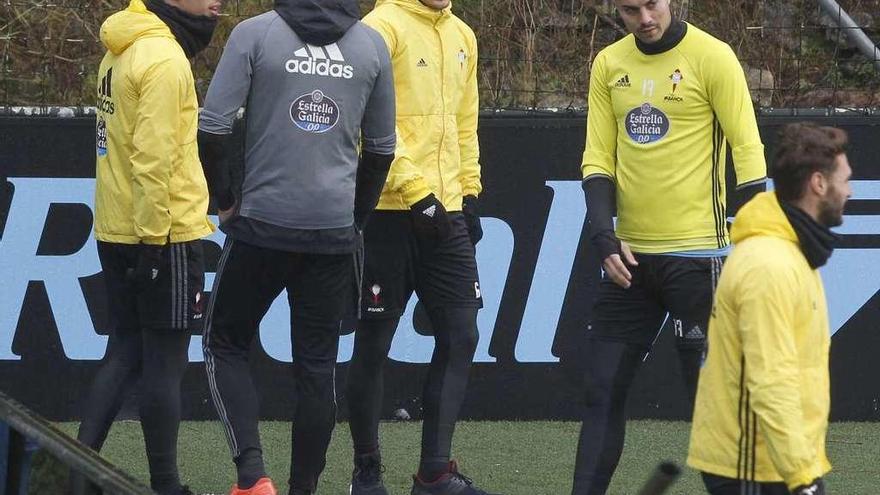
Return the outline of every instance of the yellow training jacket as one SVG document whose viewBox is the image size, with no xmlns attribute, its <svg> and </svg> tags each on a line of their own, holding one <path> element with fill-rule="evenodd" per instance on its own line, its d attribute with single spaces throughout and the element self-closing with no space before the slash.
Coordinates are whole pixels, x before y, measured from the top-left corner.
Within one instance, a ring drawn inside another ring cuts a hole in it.
<svg viewBox="0 0 880 495">
<path fill-rule="evenodd" d="M 364 22 L 378 31 L 387 43 L 392 59 L 396 96 L 398 144 L 394 161 L 377 207 L 386 210 L 405 210 L 432 191 L 449 211 L 460 211 L 462 195 L 479 195 L 481 189 L 477 131 L 478 119 L 477 45 L 474 33 L 465 23 L 451 13 L 451 6 L 439 11 L 427 7 L 418 0 L 378 0 L 375 9 L 364 18 Z"/>
<path fill-rule="evenodd" d="M 100 39 L 108 50 L 101 63 L 98 76 L 98 93 L 96 139 L 97 168 L 96 172 L 95 237 L 101 241 L 125 244 L 161 244 L 194 240 L 214 232 L 214 227 L 207 218 L 208 190 L 199 159 L 196 140 L 198 115 L 198 106 L 191 66 L 182 49 L 167 26 L 156 16 L 147 10 L 141 0 L 132 0 L 128 8 L 109 17 L 101 26 Z"/>
<path fill-rule="evenodd" d="M 727 44 L 688 24 L 686 34 L 678 44 L 665 52 L 649 55 L 641 52 L 631 34 L 599 52 L 591 68 L 586 146 L 582 162 L 583 178 L 600 175 L 610 177 L 616 185 L 618 216 L 616 234 L 636 252 L 655 253 L 725 248 L 729 243 L 726 221 L 725 159 L 727 141 L 731 144 L 738 187 L 765 180 L 766 165 L 753 107 L 743 71 L 733 51 Z"/>
<path fill-rule="evenodd" d="M 825 441 L 830 403 L 829 392 L 829 357 L 830 337 L 825 296 L 819 272 L 809 266 L 799 247 L 797 236 L 772 192 L 759 194 L 739 211 L 732 229 L 734 248 L 726 262 L 719 280 L 708 332 L 708 355 L 700 375 L 687 464 L 699 470 L 725 477 L 763 482 L 785 482 L 790 489 L 808 483 L 829 471 L 831 467 L 825 453 Z"/>
</svg>

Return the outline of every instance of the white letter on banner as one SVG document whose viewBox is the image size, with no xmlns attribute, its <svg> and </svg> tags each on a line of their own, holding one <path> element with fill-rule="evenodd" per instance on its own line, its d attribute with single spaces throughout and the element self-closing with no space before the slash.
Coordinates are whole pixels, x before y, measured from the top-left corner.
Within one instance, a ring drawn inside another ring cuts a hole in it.
<svg viewBox="0 0 880 495">
<path fill-rule="evenodd" d="M 578 245 L 580 241 L 586 210 L 581 181 L 549 181 L 545 184 L 553 190 L 554 194 L 528 299 L 515 349 L 515 359 L 520 362 L 557 362 L 558 358 L 552 355 L 552 346 L 555 336 Z"/>
<path fill-rule="evenodd" d="M 5 286 L 4 295 L 0 300 L 0 359 L 11 360 L 21 359 L 12 353 L 12 343 L 17 323 L 22 312 L 25 293 L 29 282 L 40 280 L 44 282 L 58 332 L 65 354 L 69 359 L 98 360 L 104 356 L 107 337 L 96 334 L 78 278 L 91 276 L 101 271 L 95 243 L 92 234 L 78 253 L 61 256 L 37 256 L 37 250 L 51 203 L 84 204 L 93 210 L 95 180 L 87 178 L 74 179 L 68 178 L 8 178 L 15 188 L 3 238 L 0 242 L 0 278 Z"/>
<path fill-rule="evenodd" d="M 854 316 L 880 288 L 880 249 L 860 249 L 836 249 L 827 264 L 820 269 L 826 290 L 831 333 L 834 334 Z M 834 229 L 839 235 L 875 235 L 880 233 L 880 215 L 846 215 L 842 226 Z M 852 193 L 851 200 L 880 200 L 880 181 L 874 180 L 851 181 Z"/>
<path fill-rule="evenodd" d="M 880 289 L 880 249 L 872 248 L 843 249 L 838 248 L 834 252 L 826 265 L 820 268 L 827 299 L 830 329 L 832 335 L 842 328 Z M 840 235 L 875 235 L 880 233 L 880 215 L 845 215 L 843 225 L 833 230 Z M 864 200 L 875 201 L 880 200 L 880 180 L 852 180 L 850 183 L 852 190 L 851 200 Z M 773 180 L 768 180 L 767 191 L 774 190 Z"/>
</svg>

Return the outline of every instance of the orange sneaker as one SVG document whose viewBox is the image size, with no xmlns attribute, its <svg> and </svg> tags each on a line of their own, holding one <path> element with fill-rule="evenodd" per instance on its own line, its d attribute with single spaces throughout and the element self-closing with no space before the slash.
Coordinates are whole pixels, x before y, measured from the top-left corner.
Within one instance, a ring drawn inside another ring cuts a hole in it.
<svg viewBox="0 0 880 495">
<path fill-rule="evenodd" d="M 270 478 L 264 477 L 258 480 L 250 489 L 240 489 L 237 484 L 233 486 L 230 495 L 277 495 L 277 492 Z"/>
</svg>

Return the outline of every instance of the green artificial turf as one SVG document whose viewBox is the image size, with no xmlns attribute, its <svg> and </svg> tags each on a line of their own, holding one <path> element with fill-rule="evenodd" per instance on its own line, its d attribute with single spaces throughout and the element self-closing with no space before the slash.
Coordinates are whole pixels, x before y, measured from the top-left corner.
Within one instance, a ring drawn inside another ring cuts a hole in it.
<svg viewBox="0 0 880 495">
<path fill-rule="evenodd" d="M 462 422 L 457 426 L 453 451 L 463 473 L 471 477 L 484 489 L 506 495 L 569 495 L 579 425 L 571 422 Z M 828 477 L 828 493 L 854 495 L 877 493 L 877 482 L 880 478 L 880 423 L 836 423 L 831 426 L 828 438 L 828 452 L 835 469 Z M 660 460 L 671 460 L 684 465 L 690 424 L 681 422 L 629 421 L 623 456 L 610 489 L 609 494 L 635 494 Z M 220 424 L 216 422 L 186 422 L 180 427 L 179 458 L 183 480 L 197 493 L 227 493 L 234 480 L 234 471 Z M 386 483 L 392 495 L 407 495 L 418 460 L 420 432 L 420 423 L 382 423 L 381 433 Z M 116 422 L 102 453 L 107 459 L 138 477 L 147 481 L 147 471 L 141 431 L 138 422 Z M 351 464 L 350 440 L 347 423 L 340 423 L 336 428 L 318 495 L 347 495 Z M 263 422 L 261 428 L 267 470 L 282 494 L 286 493 L 289 461 L 290 423 Z M 698 474 L 686 468 L 684 473 L 668 494 L 704 494 Z M 66 423 L 60 426 L 69 433 L 75 432 L 76 424 Z"/>
</svg>

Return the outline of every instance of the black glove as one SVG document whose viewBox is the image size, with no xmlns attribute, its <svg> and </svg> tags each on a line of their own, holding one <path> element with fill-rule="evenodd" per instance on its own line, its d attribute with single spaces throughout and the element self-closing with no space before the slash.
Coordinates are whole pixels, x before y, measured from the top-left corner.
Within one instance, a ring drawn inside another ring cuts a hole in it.
<svg viewBox="0 0 880 495">
<path fill-rule="evenodd" d="M 476 196 L 470 195 L 463 197 L 462 204 L 462 210 L 467 227 L 469 236 L 474 247 L 481 239 L 483 234 L 480 217 L 478 213 L 476 204 L 477 200 Z"/>
<path fill-rule="evenodd" d="M 126 281 L 137 291 L 141 291 L 147 288 L 155 282 L 159 275 L 162 264 L 162 257 L 164 246 L 141 244 L 138 247 L 138 253 L 135 267 L 126 269 Z"/>
<path fill-rule="evenodd" d="M 443 241 L 449 237 L 451 230 L 451 225 L 446 211 L 442 203 L 432 193 L 417 202 L 410 207 L 411 213 L 413 220 L 414 231 L 418 239 L 423 243 L 430 245 L 435 245 Z"/>
<path fill-rule="evenodd" d="M 825 495 L 825 490 L 824 483 L 822 478 L 817 478 L 808 485 L 803 485 L 796 488 L 792 491 L 792 495 Z"/>
</svg>

